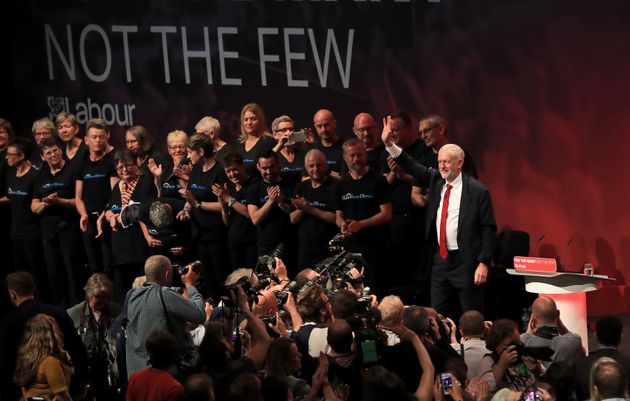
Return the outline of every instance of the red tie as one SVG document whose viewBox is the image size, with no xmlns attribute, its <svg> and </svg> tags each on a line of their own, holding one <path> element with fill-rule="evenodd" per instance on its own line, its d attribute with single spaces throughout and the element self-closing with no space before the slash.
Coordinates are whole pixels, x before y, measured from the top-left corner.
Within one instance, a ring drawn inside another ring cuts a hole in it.
<svg viewBox="0 0 630 401">
<path fill-rule="evenodd" d="M 447 188 L 444 195 L 441 215 L 440 226 L 439 240 L 440 252 L 441 257 L 445 260 L 448 254 L 447 248 L 446 233 L 446 225 L 448 214 L 449 199 L 452 186 L 453 185 L 447 184 Z"/>
</svg>

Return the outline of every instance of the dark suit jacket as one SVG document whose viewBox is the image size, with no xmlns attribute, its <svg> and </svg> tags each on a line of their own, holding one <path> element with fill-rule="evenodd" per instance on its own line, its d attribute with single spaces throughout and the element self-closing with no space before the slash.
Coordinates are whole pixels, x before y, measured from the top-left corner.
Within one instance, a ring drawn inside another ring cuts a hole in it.
<svg viewBox="0 0 630 401">
<path fill-rule="evenodd" d="M 489 192 L 482 183 L 463 173 L 462 178 L 463 183 L 458 224 L 457 241 L 460 253 L 465 263 L 470 267 L 475 268 L 480 261 L 490 266 L 495 244 L 497 231 L 492 204 Z M 429 195 L 426 213 L 426 222 L 425 235 L 427 240 L 434 245 L 437 243 L 436 224 L 437 213 L 441 199 L 441 191 L 445 183 L 438 170 L 419 164 L 403 151 L 395 161 L 429 189 Z"/>
<path fill-rule="evenodd" d="M 626 356 L 615 349 L 609 348 L 604 348 L 592 352 L 585 358 L 576 362 L 576 375 L 575 386 L 576 396 L 578 401 L 587 400 L 590 398 L 590 372 L 591 368 L 598 359 L 604 357 L 609 357 L 619 362 L 624 369 L 625 369 L 626 377 L 630 377 L 630 357 Z"/>
</svg>

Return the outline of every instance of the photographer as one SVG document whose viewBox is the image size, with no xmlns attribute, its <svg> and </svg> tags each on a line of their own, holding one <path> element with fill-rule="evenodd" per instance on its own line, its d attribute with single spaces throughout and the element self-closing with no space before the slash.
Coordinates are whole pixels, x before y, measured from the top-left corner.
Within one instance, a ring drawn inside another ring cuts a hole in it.
<svg viewBox="0 0 630 401">
<path fill-rule="evenodd" d="M 204 299 L 195 287 L 199 279 L 198 272 L 191 268 L 180 277 L 185 287 L 183 294 L 174 289 L 164 287 L 171 285 L 173 277 L 173 267 L 166 256 L 156 255 L 148 258 L 145 263 L 144 269 L 146 277 L 146 282 L 142 288 L 133 289 L 129 297 L 126 350 L 127 376 L 147 366 L 148 358 L 145 342 L 151 332 L 158 329 L 169 329 L 178 341 L 180 354 L 184 353 L 189 347 L 190 339 L 185 327 L 187 321 L 194 323 L 202 323 L 206 320 Z M 174 327 L 170 328 L 171 321 Z"/>
<path fill-rule="evenodd" d="M 580 335 L 569 331 L 565 326 L 560 318 L 560 313 L 553 299 L 545 296 L 540 296 L 532 303 L 532 314 L 527 331 L 520 336 L 520 340 L 527 346 L 536 347 L 550 347 L 554 352 L 550 361 L 564 361 L 574 363 L 580 358 L 584 357 L 584 353 Z M 549 362 L 544 363 L 546 368 L 550 363 Z"/>
<path fill-rule="evenodd" d="M 488 382 L 490 394 L 497 389 L 508 388 L 513 391 L 522 391 L 535 382 L 536 376 L 544 373 L 544 368 L 540 362 L 531 357 L 519 354 L 517 347 L 520 342 L 520 334 L 516 323 L 508 319 L 500 319 L 494 323 L 486 338 L 486 347 L 492 353 L 483 357 L 480 364 L 481 378 Z"/>
</svg>

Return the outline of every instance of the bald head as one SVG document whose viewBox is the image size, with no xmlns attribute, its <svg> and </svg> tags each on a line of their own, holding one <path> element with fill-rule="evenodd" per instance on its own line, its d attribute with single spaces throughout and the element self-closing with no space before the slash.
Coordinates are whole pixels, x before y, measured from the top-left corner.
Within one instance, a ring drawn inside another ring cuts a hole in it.
<svg viewBox="0 0 630 401">
<path fill-rule="evenodd" d="M 324 146 L 328 147 L 337 142 L 338 138 L 336 130 L 336 121 L 331 111 L 326 109 L 319 109 L 315 114 L 313 120 L 314 125 L 319 136 Z"/>
<path fill-rule="evenodd" d="M 539 296 L 534 302 L 532 306 L 532 316 L 536 319 L 538 324 L 548 324 L 552 323 L 555 324 L 557 320 L 558 311 L 554 300 L 548 297 L 544 296 Z"/>
<path fill-rule="evenodd" d="M 144 268 L 145 275 L 148 282 L 153 282 L 161 284 L 169 284 L 167 278 L 168 276 L 172 276 L 172 266 L 170 260 L 166 257 L 162 255 L 155 255 L 148 258 L 145 263 Z"/>
<path fill-rule="evenodd" d="M 363 142 L 368 150 L 375 148 L 378 144 L 378 139 L 377 137 L 378 133 L 376 129 L 376 124 L 373 116 L 368 113 L 362 112 L 357 115 L 354 120 L 353 127 L 353 132 L 357 138 Z"/>
</svg>

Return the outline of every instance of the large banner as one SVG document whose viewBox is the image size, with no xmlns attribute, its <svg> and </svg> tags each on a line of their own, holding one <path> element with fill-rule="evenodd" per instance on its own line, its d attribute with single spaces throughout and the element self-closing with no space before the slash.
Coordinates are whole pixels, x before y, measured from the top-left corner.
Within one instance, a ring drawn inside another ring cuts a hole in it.
<svg viewBox="0 0 630 401">
<path fill-rule="evenodd" d="M 491 191 L 500 229 L 509 228 L 529 231 L 537 256 L 556 257 L 572 270 L 581 271 L 582 263 L 593 262 L 596 272 L 616 277 L 618 282 L 588 296 L 594 313 L 630 311 L 630 268 L 630 214 L 625 208 L 630 192 L 627 182 L 630 160 L 623 151 L 630 146 L 630 74 L 630 2 L 623 0 L 437 0 L 269 0 L 43 1 L 22 1 L 12 5 L 18 10 L 3 13 L 2 34 L 5 70 L 0 116 L 10 119 L 27 135 L 33 120 L 65 111 L 75 113 L 82 124 L 91 117 L 102 117 L 112 124 L 114 144 L 121 145 L 125 125 L 144 125 L 159 139 L 176 128 L 191 133 L 196 122 L 207 114 L 220 119 L 224 138 L 230 140 L 238 134 L 240 107 L 249 102 L 261 103 L 269 121 L 282 114 L 292 115 L 300 127 L 311 126 L 313 113 L 322 107 L 334 111 L 342 136 L 350 138 L 353 116 L 362 111 L 372 112 L 378 119 L 398 109 L 410 112 L 415 124 L 420 116 L 435 112 L 449 120 L 448 137 L 473 155 L 481 179 Z"/>
</svg>

